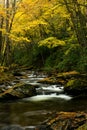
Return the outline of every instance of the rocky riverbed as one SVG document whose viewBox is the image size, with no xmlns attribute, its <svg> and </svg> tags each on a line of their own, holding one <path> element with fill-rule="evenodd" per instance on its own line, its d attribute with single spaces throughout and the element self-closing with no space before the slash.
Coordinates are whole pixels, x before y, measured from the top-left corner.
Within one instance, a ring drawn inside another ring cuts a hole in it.
<svg viewBox="0 0 87 130">
<path fill-rule="evenodd" d="M 23 104 L 22 111 L 20 115 L 24 113 L 26 113 L 30 114 L 23 118 L 28 121 L 24 124 L 29 124 L 31 113 L 33 112 L 34 113 L 34 111 L 33 111 L 31 112 L 32 109 L 35 109 L 39 108 L 39 112 L 41 108 L 41 114 L 42 114 L 42 110 L 46 109 L 45 115 L 43 113 L 43 116 L 46 116 L 46 118 L 44 119 L 39 119 L 42 120 L 42 121 L 36 125 L 37 124 L 30 126 L 31 125 L 27 126 L 28 125 L 23 126 L 23 122 L 18 124 L 19 120 L 17 122 L 18 126 L 13 123 L 11 123 L 7 125 L 0 125 L 3 127 L 0 127 L 1 130 L 87 130 L 87 113 L 86 108 L 81 110 L 76 102 L 76 110 L 74 110 L 73 105 L 75 108 L 75 101 L 79 101 L 75 99 L 76 98 L 78 98 L 84 95 L 85 95 L 84 98 L 86 99 L 86 94 L 87 86 L 86 75 L 82 74 L 77 73 L 79 72 L 72 71 L 74 72 L 59 73 L 55 73 L 49 76 L 45 75 L 38 73 L 33 72 L 35 71 L 30 72 L 26 71 L 26 72 L 19 73 L 19 72 L 13 74 L 15 75 L 10 77 L 12 77 L 12 80 L 8 78 L 10 76 L 6 76 L 6 79 L 7 80 L 2 80 L 0 87 L 0 101 L 5 101 L 10 100 L 13 102 L 14 99 L 18 100 L 19 99 L 24 99 L 23 102 L 26 101 L 28 102 L 27 105 L 27 110 L 28 112 L 25 112 L 25 110 L 26 102 Z M 68 96 L 68 95 L 64 95 L 65 91 L 68 94 L 74 95 L 75 96 L 74 99 L 72 99 L 71 103 L 67 100 L 69 100 L 72 98 L 66 98 L 65 100 L 65 96 Z M 2 116 L 6 118 L 5 121 L 6 123 L 8 119 L 3 114 L 4 111 L 0 113 L 2 118 Z M 81 107 L 83 102 L 83 107 L 87 107 L 86 106 L 86 102 L 84 105 L 83 101 L 79 100 L 81 103 Z M 6 103 L 8 107 L 9 108 L 13 108 L 14 104 L 12 107 L 11 104 Z M 35 90 L 38 90 L 38 93 L 42 93 L 42 95 L 37 96 L 37 91 Z M 15 113 L 12 112 L 14 116 L 16 114 L 17 108 L 15 108 Z M 39 102 L 34 104 L 34 102 L 37 102 L 38 97 L 40 98 Z M 20 101 L 15 107 L 18 105 L 20 110 Z M 51 111 L 56 110 L 56 112 L 48 112 L 49 109 Z M 62 87 L 60 86 L 64 86 L 64 92 L 62 91 Z M 47 113 L 51 113 L 50 114 L 48 118 Z M 32 119 L 35 118 L 35 114 L 34 114 Z M 36 109 L 36 113 L 40 114 Z M 29 110 L 28 109 L 31 109 L 29 113 Z M 15 116 L 13 117 L 18 118 L 20 117 L 15 117 Z M 33 107 L 29 107 L 32 106 L 33 104 Z M 78 112 L 78 107 L 79 109 L 79 111 Z M 2 121 L 2 119 L 1 118 L 1 123 Z M 43 100 L 41 99 L 42 97 L 43 99 Z M 47 102 L 45 101 L 46 99 L 47 101 Z M 19 116 L 18 113 L 17 116 Z M 39 117 L 42 118 L 42 116 Z M 29 119 L 25 119 L 28 118 L 30 118 Z M 0 104 L 3 105 L 5 104 Z M 69 106 L 70 103 L 71 105 Z M 58 108 L 58 113 L 57 111 Z M 63 110 L 62 112 L 60 111 Z M 68 112 L 65 111 L 67 110 Z M 57 91 L 57 95 L 56 93 Z M 27 98 L 28 96 L 28 100 Z M 23 110 L 24 108 L 24 112 Z"/>
</svg>

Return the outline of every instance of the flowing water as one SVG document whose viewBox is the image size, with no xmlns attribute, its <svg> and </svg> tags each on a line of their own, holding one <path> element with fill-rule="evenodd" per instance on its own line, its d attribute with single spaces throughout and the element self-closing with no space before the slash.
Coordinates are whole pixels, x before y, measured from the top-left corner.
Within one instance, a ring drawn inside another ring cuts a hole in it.
<svg viewBox="0 0 87 130">
<path fill-rule="evenodd" d="M 53 112 L 58 111 L 56 112 L 63 111 L 86 111 L 87 105 L 86 99 L 75 99 L 71 96 L 64 93 L 63 88 L 63 86 L 57 85 L 59 84 L 53 85 L 38 83 L 38 80 L 42 79 L 47 76 L 39 73 L 38 75 L 33 72 L 28 72 L 28 71 L 26 72 L 21 72 L 27 76 L 26 78 L 19 78 L 20 81 L 29 84 L 27 83 L 34 85 L 39 85 L 39 87 L 37 89 L 37 95 L 32 97 L 28 97 L 20 100 L 14 101 L 4 102 L 0 102 L 0 128 L 5 126 L 8 125 L 20 125 L 24 127 L 30 126 L 32 127 L 39 124 L 49 117 L 51 114 Z M 16 82 L 11 83 L 14 85 L 15 83 Z M 11 86 L 6 86 L 9 87 L 13 87 Z"/>
</svg>

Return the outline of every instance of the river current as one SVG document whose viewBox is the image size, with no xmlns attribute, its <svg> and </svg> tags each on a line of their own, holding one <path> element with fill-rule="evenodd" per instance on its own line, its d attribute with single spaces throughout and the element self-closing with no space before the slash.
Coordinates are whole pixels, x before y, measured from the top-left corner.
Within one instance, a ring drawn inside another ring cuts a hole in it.
<svg viewBox="0 0 87 130">
<path fill-rule="evenodd" d="M 30 126 L 34 126 L 39 124 L 45 120 L 50 116 L 52 112 L 67 111 L 86 111 L 87 105 L 86 99 L 80 98 L 74 98 L 71 96 L 66 94 L 63 90 L 63 86 L 57 85 L 59 84 L 54 85 L 38 83 L 39 80 L 44 78 L 47 75 L 39 74 L 35 74 L 34 71 L 30 72 L 30 71 L 26 71 L 28 72 L 21 72 L 27 76 L 23 78 L 18 77 L 20 81 L 28 84 L 28 83 L 34 85 L 39 85 L 39 88 L 37 88 L 37 95 L 32 97 L 28 97 L 20 100 L 14 101 L 4 102 L 0 102 L 0 128 L 1 128 L 7 125 L 19 125 L 23 127 Z M 15 82 L 12 83 L 15 84 Z M 11 85 L 10 87 L 12 87 Z"/>
</svg>

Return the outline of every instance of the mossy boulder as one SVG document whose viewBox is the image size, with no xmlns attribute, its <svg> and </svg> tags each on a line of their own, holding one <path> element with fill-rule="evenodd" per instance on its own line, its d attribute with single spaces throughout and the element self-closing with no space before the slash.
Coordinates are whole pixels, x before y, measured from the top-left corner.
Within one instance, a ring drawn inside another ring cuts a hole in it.
<svg viewBox="0 0 87 130">
<path fill-rule="evenodd" d="M 75 95 L 85 93 L 83 94 L 87 94 L 87 80 L 86 79 L 78 78 L 72 78 L 70 79 L 69 79 L 67 83 L 65 85 L 64 90 L 69 93 Z"/>
<path fill-rule="evenodd" d="M 2 126 L 1 130 L 25 130 L 19 125 L 8 125 L 3 127 Z"/>
<path fill-rule="evenodd" d="M 82 93 L 87 94 L 87 74 L 83 74 L 76 71 L 71 71 L 69 72 L 58 73 L 56 76 L 56 78 L 57 80 L 62 79 L 60 80 L 64 82 L 60 82 L 63 83 L 65 92 L 68 92 L 66 93 L 75 95 L 80 94 L 84 94 Z"/>
<path fill-rule="evenodd" d="M 77 130 L 87 130 L 87 121 L 86 123 L 79 127 Z"/>
<path fill-rule="evenodd" d="M 6 90 L 5 90 L 1 93 L 0 94 L 0 99 L 2 100 L 3 99 L 7 99 L 5 100 L 10 99 L 18 99 L 28 97 L 35 95 L 36 95 L 36 88 L 34 87 L 37 87 L 29 84 L 19 83 L 10 88 Z"/>
</svg>

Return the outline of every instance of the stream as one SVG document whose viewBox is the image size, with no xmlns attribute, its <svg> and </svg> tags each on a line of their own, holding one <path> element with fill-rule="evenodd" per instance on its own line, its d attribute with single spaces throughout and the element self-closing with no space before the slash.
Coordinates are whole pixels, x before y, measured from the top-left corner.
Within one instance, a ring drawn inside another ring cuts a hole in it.
<svg viewBox="0 0 87 130">
<path fill-rule="evenodd" d="M 87 107 L 87 103 L 86 99 L 78 99 L 80 98 L 75 99 L 71 96 L 64 93 L 63 89 L 64 87 L 57 84 L 55 85 L 46 84 L 38 83 L 39 80 L 47 76 L 43 74 L 35 74 L 34 71 L 27 71 L 21 73 L 27 76 L 23 78 L 19 77 L 18 77 L 20 81 L 29 84 L 36 85 L 40 86 L 37 89 L 37 95 L 35 96 L 29 97 L 15 101 L 1 102 L 0 103 L 0 130 L 1 130 L 1 128 L 7 125 L 19 125 L 23 127 L 23 128 L 28 127 L 28 128 L 32 128 L 37 125 L 38 125 L 48 118 L 53 113 L 51 112 L 70 111 L 87 111 L 86 109 Z M 11 83 L 14 84 L 15 84 L 15 82 Z M 10 87 L 12 87 L 11 85 Z M 7 128 L 6 130 L 8 130 Z"/>
</svg>

